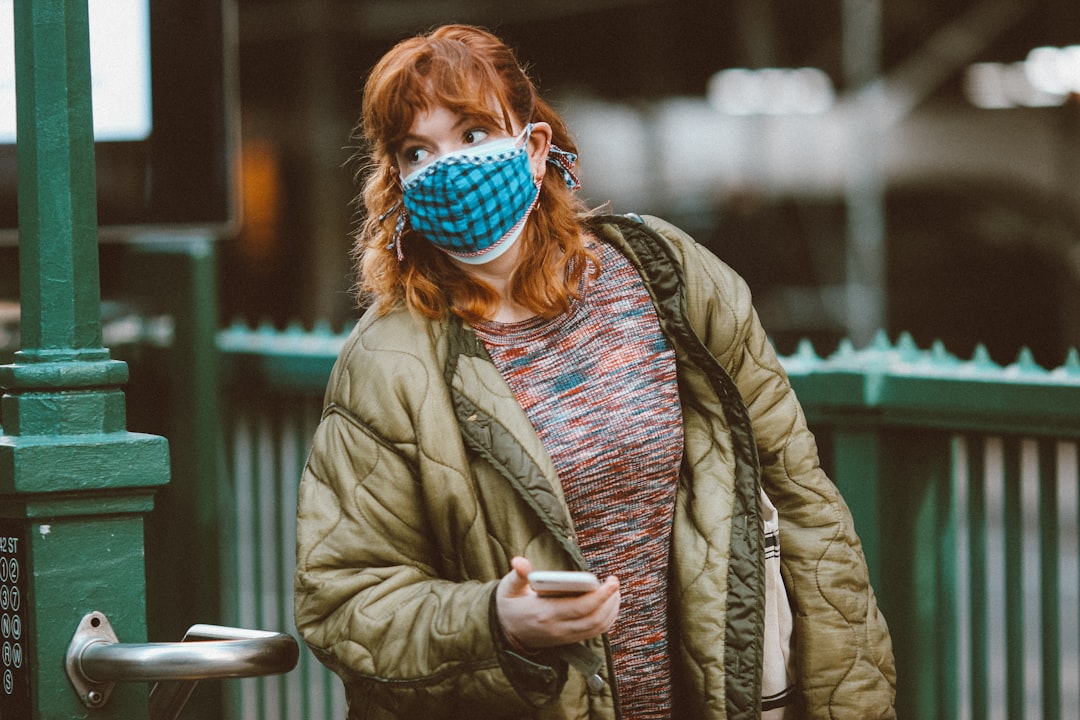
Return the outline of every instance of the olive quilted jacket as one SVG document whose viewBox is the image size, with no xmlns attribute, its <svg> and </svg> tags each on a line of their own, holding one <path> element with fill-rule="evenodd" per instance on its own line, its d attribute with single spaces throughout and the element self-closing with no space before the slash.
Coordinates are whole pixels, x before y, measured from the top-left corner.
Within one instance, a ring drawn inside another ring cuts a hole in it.
<svg viewBox="0 0 1080 720">
<path fill-rule="evenodd" d="M 493 592 L 513 555 L 526 554 L 536 567 L 574 569 L 584 566 L 554 468 L 532 427 L 476 336 L 458 320 L 421 321 L 402 308 L 381 316 L 365 314 L 346 342 L 327 386 L 324 411 L 302 479 L 299 499 L 295 602 L 297 627 L 314 654 L 342 678 L 352 719 L 527 718 L 619 718 L 604 638 L 540 657 L 522 657 L 503 645 L 493 623 Z M 659 219 L 591 218 L 596 235 L 622 250 L 643 275 L 678 359 L 686 448 L 674 518 L 671 569 L 677 719 L 759 717 L 764 583 L 759 488 L 763 486 L 780 514 L 783 572 L 794 614 L 800 718 L 860 719 L 894 717 L 895 673 L 888 630 L 876 603 L 848 507 L 818 465 L 817 449 L 789 383 L 753 311 L 749 291 L 738 275 L 679 230 Z M 605 682 L 585 681 L 594 672 Z"/>
</svg>

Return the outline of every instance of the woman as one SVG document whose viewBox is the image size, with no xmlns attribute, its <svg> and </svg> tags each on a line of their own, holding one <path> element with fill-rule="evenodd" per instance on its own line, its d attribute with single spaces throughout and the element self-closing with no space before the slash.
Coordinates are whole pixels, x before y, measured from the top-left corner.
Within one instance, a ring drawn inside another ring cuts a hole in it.
<svg viewBox="0 0 1080 720">
<path fill-rule="evenodd" d="M 623 718 L 892 717 L 895 679 L 888 630 L 877 608 L 849 511 L 818 464 L 816 446 L 738 275 L 677 229 L 657 219 L 590 215 L 576 198 L 575 148 L 565 127 L 501 40 L 475 27 L 447 26 L 396 45 L 373 69 L 366 83 L 361 128 L 369 152 L 356 254 L 362 293 L 372 304 L 347 341 L 329 381 L 322 420 L 303 476 L 298 514 L 297 625 L 312 651 L 344 680 L 351 718 Z M 531 570 L 592 570 L 604 580 L 585 594 L 553 598 L 539 595 L 527 581 Z M 784 544 L 778 561 L 777 526 Z"/>
</svg>

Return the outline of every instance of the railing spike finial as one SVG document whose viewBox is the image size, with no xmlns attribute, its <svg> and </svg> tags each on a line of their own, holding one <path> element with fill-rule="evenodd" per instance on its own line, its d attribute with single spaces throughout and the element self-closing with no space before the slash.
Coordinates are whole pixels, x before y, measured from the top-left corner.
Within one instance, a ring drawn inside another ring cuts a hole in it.
<svg viewBox="0 0 1080 720">
<path fill-rule="evenodd" d="M 975 348 L 972 359 L 972 363 L 978 368 L 983 369 L 995 369 L 1000 367 L 992 358 L 985 344 L 979 342 Z"/>
<path fill-rule="evenodd" d="M 1033 372 L 1044 372 L 1045 370 L 1037 363 L 1031 350 L 1028 346 L 1023 346 L 1020 350 L 1016 361 L 1013 366 L 1017 371 L 1030 373 Z"/>
<path fill-rule="evenodd" d="M 920 353 L 918 346 L 911 333 L 907 331 L 903 331 L 900 335 L 897 342 L 896 347 L 902 360 L 909 362 L 913 362 L 919 359 Z"/>
<path fill-rule="evenodd" d="M 1080 375 L 1080 350 L 1074 347 L 1069 349 L 1064 363 L 1062 367 L 1066 375 Z"/>
<path fill-rule="evenodd" d="M 881 351 L 889 351 L 893 349 L 887 333 L 884 329 L 879 329 L 875 334 L 872 341 L 871 346 L 873 349 Z"/>
<path fill-rule="evenodd" d="M 940 364 L 947 364 L 955 359 L 953 355 L 949 353 L 943 341 L 939 339 L 935 339 L 932 344 L 930 351 L 931 357 L 934 362 Z"/>
<path fill-rule="evenodd" d="M 809 338 L 802 338 L 799 342 L 796 351 L 795 356 L 805 361 L 815 361 L 820 359 L 812 342 Z"/>
<path fill-rule="evenodd" d="M 836 357 L 850 357 L 855 354 L 855 350 L 853 342 L 850 338 L 844 337 L 839 343 L 834 355 Z"/>
</svg>

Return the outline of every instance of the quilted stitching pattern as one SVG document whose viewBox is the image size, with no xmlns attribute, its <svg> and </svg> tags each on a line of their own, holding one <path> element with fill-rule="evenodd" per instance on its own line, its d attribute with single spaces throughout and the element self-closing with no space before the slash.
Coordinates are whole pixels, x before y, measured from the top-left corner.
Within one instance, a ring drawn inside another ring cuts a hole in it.
<svg viewBox="0 0 1080 720">
<path fill-rule="evenodd" d="M 611 718 L 614 712 L 610 693 L 590 700 L 575 673 L 570 673 L 558 704 L 550 710 L 529 710 L 498 664 L 487 613 L 491 590 L 514 552 L 524 552 L 553 568 L 574 566 L 572 533 L 548 457 L 493 366 L 450 326 L 426 323 L 419 334 L 407 312 L 360 322 L 328 385 L 328 411 L 317 432 L 301 486 L 296 593 L 297 626 L 314 651 L 347 682 L 353 718 L 482 716 Z M 675 517 L 674 600 L 680 607 L 680 665 L 706 718 L 748 717 L 754 713 L 753 679 L 760 671 L 753 601 L 756 594 L 755 503 L 746 501 L 755 446 L 761 451 L 762 480 L 782 519 L 785 571 L 794 595 L 804 715 L 823 718 L 890 717 L 894 679 L 888 635 L 860 566 L 861 553 L 846 506 L 816 464 L 813 440 L 750 307 L 748 293 L 735 274 L 670 227 L 653 220 L 686 270 L 685 313 L 702 346 L 717 359 L 737 390 L 697 365 L 706 363 L 683 328 L 675 327 L 685 408 L 686 456 Z M 660 248 L 646 260 L 657 273 L 657 302 L 683 302 L 669 291 L 681 281 Z M 737 404 L 718 413 L 718 397 L 742 395 L 757 435 L 741 430 Z M 603 233 L 621 247 L 621 233 L 610 225 Z M 415 625 L 438 630 L 414 634 Z"/>
<path fill-rule="evenodd" d="M 803 700 L 807 716 L 826 718 L 894 718 L 895 672 L 887 626 L 877 607 L 865 571 L 865 563 L 849 510 L 836 489 L 817 464 L 817 448 L 794 394 L 750 303 L 749 291 L 736 275 L 674 227 L 652 218 L 648 219 L 683 253 L 682 263 L 688 272 L 688 295 L 700 301 L 688 306 L 692 326 L 705 329 L 701 334 L 708 347 L 733 376 L 752 416 L 760 455 L 767 460 L 762 469 L 762 484 L 780 512 L 784 567 L 797 614 L 795 635 Z"/>
</svg>

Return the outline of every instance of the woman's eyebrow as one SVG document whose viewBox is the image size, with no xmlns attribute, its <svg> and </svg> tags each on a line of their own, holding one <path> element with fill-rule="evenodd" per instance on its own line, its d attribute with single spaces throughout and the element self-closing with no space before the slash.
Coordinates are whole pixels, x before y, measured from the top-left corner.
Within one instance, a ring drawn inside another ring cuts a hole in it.
<svg viewBox="0 0 1080 720">
<path fill-rule="evenodd" d="M 399 146 L 403 146 L 409 143 L 423 143 L 430 142 L 431 138 L 425 135 L 410 132 L 406 134 L 401 138 Z M 464 126 L 481 119 L 470 116 L 460 116 L 459 120 L 451 127 L 451 131 L 458 131 Z"/>
</svg>

